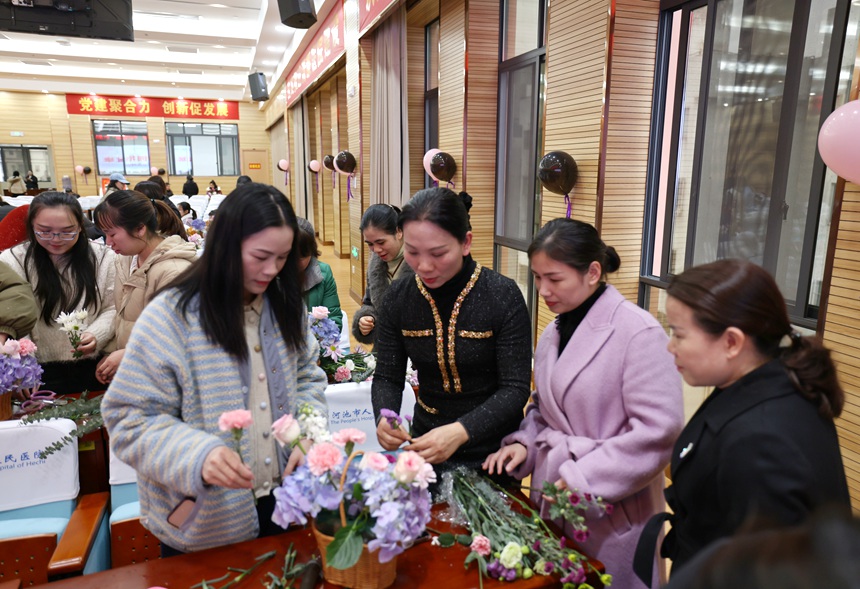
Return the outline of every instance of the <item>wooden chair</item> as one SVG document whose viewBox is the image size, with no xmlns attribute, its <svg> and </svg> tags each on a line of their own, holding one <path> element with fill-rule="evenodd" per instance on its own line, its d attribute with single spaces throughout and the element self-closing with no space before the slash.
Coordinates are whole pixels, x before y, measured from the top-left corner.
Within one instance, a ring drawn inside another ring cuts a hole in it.
<svg viewBox="0 0 860 589">
<path fill-rule="evenodd" d="M 0 472 L 0 488 L 15 492 L 0 495 L 0 579 L 19 579 L 25 587 L 58 578 L 101 571 L 108 567 L 107 517 L 108 492 L 78 496 L 77 443 L 69 444 L 56 454 L 43 458 L 37 452 L 74 430 L 74 422 L 63 419 L 27 425 L 16 422 L 0 422 L 0 445 L 3 449 L 3 468 Z"/>
<path fill-rule="evenodd" d="M 110 529 L 111 549 L 111 567 L 116 568 L 160 558 L 160 541 L 142 525 L 140 518 L 140 505 L 138 500 L 136 472 L 129 466 L 117 459 L 111 450 L 109 463 L 110 471 L 111 499 Z"/>
</svg>

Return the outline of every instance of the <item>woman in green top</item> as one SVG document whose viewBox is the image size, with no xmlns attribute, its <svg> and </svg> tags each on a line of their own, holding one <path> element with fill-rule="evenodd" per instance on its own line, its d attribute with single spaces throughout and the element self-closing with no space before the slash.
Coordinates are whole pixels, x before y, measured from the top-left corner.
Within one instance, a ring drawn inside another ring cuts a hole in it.
<svg viewBox="0 0 860 589">
<path fill-rule="evenodd" d="M 303 273 L 303 296 L 306 306 L 309 311 L 314 307 L 323 306 L 328 308 L 330 317 L 342 330 L 342 312 L 335 281 L 330 266 L 318 260 L 321 253 L 318 248 L 313 225 L 304 218 L 298 218 L 298 228 L 299 228 L 296 245 L 299 256 L 298 262 L 299 268 Z"/>
</svg>

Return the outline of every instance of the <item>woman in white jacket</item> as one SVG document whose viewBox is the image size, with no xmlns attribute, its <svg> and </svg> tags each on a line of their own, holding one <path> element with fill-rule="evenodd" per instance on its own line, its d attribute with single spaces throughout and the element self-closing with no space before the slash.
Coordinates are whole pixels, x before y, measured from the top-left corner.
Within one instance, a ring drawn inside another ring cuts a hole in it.
<svg viewBox="0 0 860 589">
<path fill-rule="evenodd" d="M 44 370 L 42 388 L 63 394 L 103 388 L 95 378 L 95 369 L 101 352 L 113 340 L 115 254 L 104 246 L 88 241 L 83 231 L 84 216 L 75 196 L 50 190 L 35 197 L 30 205 L 27 224 L 29 240 L 1 253 L 0 261 L 4 262 L 31 284 L 39 309 L 40 317 L 30 336 L 38 348 L 37 356 Z M 60 313 L 87 311 L 80 343 L 73 349 L 65 332 L 61 331 L 56 319 Z"/>
</svg>

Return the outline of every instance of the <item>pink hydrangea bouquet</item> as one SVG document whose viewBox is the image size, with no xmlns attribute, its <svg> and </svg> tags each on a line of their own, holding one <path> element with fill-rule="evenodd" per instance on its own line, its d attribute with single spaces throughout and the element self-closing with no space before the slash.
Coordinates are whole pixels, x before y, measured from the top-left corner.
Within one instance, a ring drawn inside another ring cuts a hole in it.
<svg viewBox="0 0 860 589">
<path fill-rule="evenodd" d="M 309 314 L 309 327 L 320 345 L 320 356 L 319 363 L 328 376 L 330 380 L 336 383 L 349 382 L 363 382 L 371 377 L 376 366 L 375 354 L 359 352 L 348 354 L 344 354 L 340 346 L 340 330 L 334 322 L 328 318 L 329 310 L 323 306 L 314 307 Z"/>
<path fill-rule="evenodd" d="M 355 565 L 366 542 L 370 553 L 378 552 L 379 563 L 388 562 L 407 548 L 423 533 L 431 515 L 431 500 L 428 486 L 437 479 L 433 467 L 415 452 L 401 452 L 397 456 L 373 452 L 352 454 L 354 445 L 365 442 L 365 433 L 348 427 L 333 434 L 330 441 L 313 444 L 307 454 L 306 463 L 295 470 L 274 492 L 277 503 L 271 520 L 283 527 L 307 524 L 309 519 L 314 519 L 318 529 L 326 533 L 334 532 L 334 539 L 326 550 L 326 563 L 334 568 L 347 569 Z M 342 501 L 345 509 L 347 525 L 341 526 L 339 510 Z"/>
<path fill-rule="evenodd" d="M 24 389 L 30 389 L 39 385 L 43 370 L 34 356 L 37 348 L 31 340 L 24 338 L 20 340 L 9 339 L 0 345 L 0 393 L 10 392 L 18 392 Z"/>
</svg>

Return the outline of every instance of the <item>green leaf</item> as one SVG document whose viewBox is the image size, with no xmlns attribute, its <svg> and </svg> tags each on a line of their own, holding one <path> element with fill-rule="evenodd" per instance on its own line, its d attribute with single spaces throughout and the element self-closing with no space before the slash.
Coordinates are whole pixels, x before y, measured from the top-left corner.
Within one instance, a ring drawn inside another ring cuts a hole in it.
<svg viewBox="0 0 860 589">
<path fill-rule="evenodd" d="M 472 536 L 467 534 L 461 534 L 456 536 L 456 541 L 462 545 L 466 546 L 470 546 L 472 542 Z"/>
<path fill-rule="evenodd" d="M 353 499 L 357 501 L 363 501 L 363 488 L 361 483 L 355 483 L 353 487 Z"/>
<path fill-rule="evenodd" d="M 329 566 L 339 569 L 347 569 L 355 565 L 358 561 L 363 548 L 363 541 L 360 535 L 353 525 L 349 525 L 337 531 L 331 544 L 327 547 L 326 554 L 326 559 Z"/>
<path fill-rule="evenodd" d="M 438 536 L 439 541 L 439 545 L 444 548 L 450 547 L 454 545 L 456 541 L 454 535 L 450 533 L 443 533 Z"/>
</svg>

